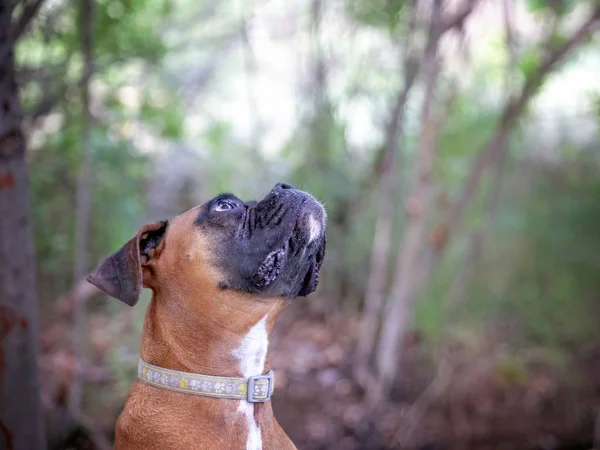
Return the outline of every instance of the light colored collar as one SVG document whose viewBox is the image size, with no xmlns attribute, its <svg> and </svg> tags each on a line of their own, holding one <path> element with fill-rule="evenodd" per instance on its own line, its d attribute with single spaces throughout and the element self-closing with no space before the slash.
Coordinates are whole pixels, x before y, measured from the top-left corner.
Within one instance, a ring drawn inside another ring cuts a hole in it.
<svg viewBox="0 0 600 450">
<path fill-rule="evenodd" d="M 274 376 L 272 371 L 264 375 L 253 376 L 246 378 L 210 376 L 172 370 L 152 365 L 140 358 L 138 366 L 138 378 L 142 381 L 157 387 L 172 391 L 195 395 L 230 399 L 245 400 L 252 403 L 263 402 L 270 400 L 274 387 Z"/>
</svg>

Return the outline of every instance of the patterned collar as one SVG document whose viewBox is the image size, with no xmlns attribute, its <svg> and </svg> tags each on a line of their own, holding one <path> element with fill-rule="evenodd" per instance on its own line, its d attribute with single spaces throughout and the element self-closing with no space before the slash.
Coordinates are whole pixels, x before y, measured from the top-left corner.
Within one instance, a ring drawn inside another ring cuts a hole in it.
<svg viewBox="0 0 600 450">
<path fill-rule="evenodd" d="M 252 403 L 263 402 L 270 400 L 274 387 L 274 376 L 272 371 L 264 375 L 259 375 L 246 378 L 210 376 L 172 370 L 152 365 L 140 358 L 138 366 L 138 378 L 142 381 L 157 387 L 172 391 L 196 395 L 229 399 L 245 400 Z"/>
</svg>

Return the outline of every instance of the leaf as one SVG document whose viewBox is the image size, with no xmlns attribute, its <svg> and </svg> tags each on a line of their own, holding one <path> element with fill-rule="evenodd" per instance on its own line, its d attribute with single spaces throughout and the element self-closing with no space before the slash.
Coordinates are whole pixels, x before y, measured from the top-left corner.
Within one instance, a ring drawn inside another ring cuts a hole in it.
<svg viewBox="0 0 600 450">
<path fill-rule="evenodd" d="M 557 16 L 561 17 L 570 14 L 574 9 L 577 5 L 581 3 L 576 1 L 570 0 L 527 0 L 526 4 L 529 11 L 536 13 L 545 13 L 550 11 Z"/>
<path fill-rule="evenodd" d="M 140 113 L 141 119 L 153 126 L 158 133 L 164 137 L 171 138 L 178 138 L 182 136 L 184 120 L 182 109 L 176 101 L 164 107 L 155 105 L 151 98 L 147 95 L 143 101 Z"/>
<path fill-rule="evenodd" d="M 525 78 L 528 79 L 532 76 L 533 72 L 538 68 L 541 62 L 541 57 L 540 53 L 538 49 L 529 49 L 521 58 L 518 65 L 519 69 Z"/>
<path fill-rule="evenodd" d="M 527 0 L 526 5 L 529 11 L 532 12 L 539 12 L 545 10 L 548 6 L 548 0 Z"/>
<path fill-rule="evenodd" d="M 562 33 L 558 32 L 556 32 L 550 37 L 549 41 L 549 45 L 550 49 L 554 49 L 560 47 L 565 44 L 567 40 L 567 36 Z"/>
<path fill-rule="evenodd" d="M 346 5 L 347 13 L 356 21 L 365 25 L 393 30 L 399 25 L 407 2 L 406 0 L 349 0 Z"/>
</svg>

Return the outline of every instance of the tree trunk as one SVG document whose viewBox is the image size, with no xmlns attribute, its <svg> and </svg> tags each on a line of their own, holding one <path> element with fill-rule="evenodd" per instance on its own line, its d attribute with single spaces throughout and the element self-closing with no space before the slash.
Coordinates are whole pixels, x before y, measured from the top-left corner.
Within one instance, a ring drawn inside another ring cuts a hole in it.
<svg viewBox="0 0 600 450">
<path fill-rule="evenodd" d="M 88 240 L 91 202 L 92 172 L 91 168 L 92 162 L 91 134 L 92 130 L 92 116 L 90 108 L 90 83 L 93 72 L 93 42 L 94 4 L 93 0 L 84 0 L 81 4 L 81 20 L 80 27 L 84 65 L 81 84 L 83 126 L 81 139 L 82 155 L 82 160 L 79 170 L 76 197 L 76 210 L 73 281 L 85 278 L 88 269 L 87 264 Z M 76 289 L 74 299 L 72 342 L 76 365 L 69 398 L 69 408 L 74 415 L 80 415 L 83 391 L 83 374 L 85 362 L 84 342 L 85 314 L 86 307 L 85 297 L 80 296 Z"/>
<path fill-rule="evenodd" d="M 44 429 L 38 366 L 38 311 L 36 287 L 35 259 L 29 201 L 28 170 L 25 158 L 25 140 L 21 127 L 22 117 L 14 70 L 13 41 L 11 35 L 12 2 L 0 2 L 0 317 L 0 449 L 36 450 L 45 448 Z"/>
<path fill-rule="evenodd" d="M 398 163 L 400 151 L 400 141 L 404 134 L 404 116 L 406 103 L 418 71 L 417 64 L 412 63 L 410 51 L 404 60 L 405 78 L 391 113 L 386 135 L 386 149 L 379 184 L 379 212 L 376 222 L 372 248 L 370 269 L 365 296 L 360 332 L 354 364 L 355 378 L 365 386 L 369 376 L 369 361 L 377 335 L 377 330 L 380 319 L 380 315 L 384 302 L 385 290 L 393 228 L 394 218 L 396 214 L 398 179 Z"/>
<path fill-rule="evenodd" d="M 440 35 L 439 28 L 442 4 L 441 0 L 435 0 L 433 8 L 428 39 L 423 58 L 423 73 L 425 81 L 425 93 L 421 117 L 421 129 L 417 160 L 418 171 L 416 183 L 407 201 L 407 216 L 405 232 L 402 241 L 402 247 L 398 255 L 395 276 L 391 293 L 389 313 L 385 319 L 379 341 L 377 358 L 378 382 L 372 383 L 368 395 L 370 403 L 379 403 L 389 391 L 396 374 L 399 358 L 399 348 L 412 307 L 410 303 L 414 271 L 414 261 L 418 259 L 424 242 L 427 229 L 427 220 L 432 197 L 431 174 L 438 131 L 433 112 L 435 93 L 439 71 L 437 59 Z"/>
</svg>

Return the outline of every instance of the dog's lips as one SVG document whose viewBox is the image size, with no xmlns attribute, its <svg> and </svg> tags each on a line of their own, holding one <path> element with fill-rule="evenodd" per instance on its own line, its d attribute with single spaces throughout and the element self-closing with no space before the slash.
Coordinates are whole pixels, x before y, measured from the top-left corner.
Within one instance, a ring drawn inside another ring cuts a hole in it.
<svg viewBox="0 0 600 450">
<path fill-rule="evenodd" d="M 317 223 L 314 215 L 310 213 L 307 215 L 300 209 L 295 225 L 284 244 L 276 250 L 270 252 L 261 263 L 252 278 L 252 283 L 255 288 L 260 290 L 264 289 L 273 284 L 281 272 L 286 256 L 291 257 L 299 256 L 301 252 L 307 248 L 316 239 L 321 235 L 321 224 Z M 315 256 L 310 255 L 309 261 Z"/>
<path fill-rule="evenodd" d="M 252 283 L 255 288 L 260 290 L 264 289 L 273 283 L 277 278 L 283 265 L 283 259 L 285 255 L 285 248 L 283 247 L 268 254 L 252 277 Z"/>
</svg>

